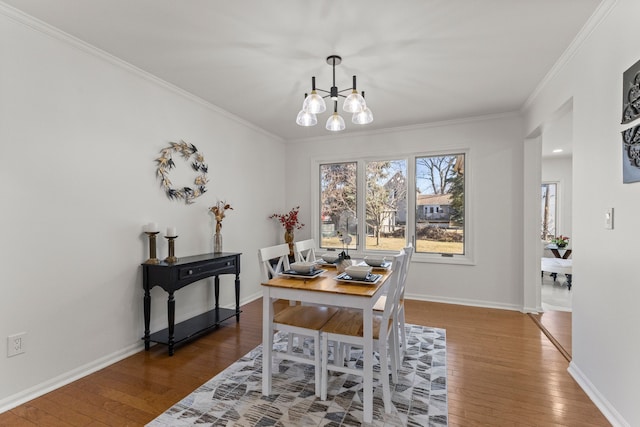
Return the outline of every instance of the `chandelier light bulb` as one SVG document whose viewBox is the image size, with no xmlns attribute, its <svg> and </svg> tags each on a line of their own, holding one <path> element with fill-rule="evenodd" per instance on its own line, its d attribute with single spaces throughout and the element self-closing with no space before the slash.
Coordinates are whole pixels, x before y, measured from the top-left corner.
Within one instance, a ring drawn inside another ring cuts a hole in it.
<svg viewBox="0 0 640 427">
<path fill-rule="evenodd" d="M 336 112 L 334 112 L 329 118 L 326 123 L 326 129 L 330 131 L 340 131 L 344 130 L 346 126 L 345 125 L 344 119 Z"/>
<path fill-rule="evenodd" d="M 316 115 L 303 110 L 302 109 L 298 114 L 296 120 L 297 125 L 308 127 L 309 126 L 313 126 L 317 124 L 317 119 Z"/>
<path fill-rule="evenodd" d="M 365 108 L 362 110 L 353 114 L 352 118 L 352 122 L 355 124 L 368 124 L 372 122 L 373 120 L 373 115 L 370 109 L 365 104 Z M 364 101 L 364 91 L 362 94 Z"/>
<path fill-rule="evenodd" d="M 353 114 L 352 121 L 355 124 L 368 124 L 372 122 L 373 120 L 373 116 L 371 111 L 369 108 L 365 108 L 365 109 L 359 112 Z"/>
<path fill-rule="evenodd" d="M 326 109 L 326 105 L 324 100 L 321 96 L 317 94 L 316 90 L 314 89 L 309 96 L 306 97 L 303 103 L 303 110 L 307 112 L 312 114 L 316 114 L 323 113 Z"/>
</svg>

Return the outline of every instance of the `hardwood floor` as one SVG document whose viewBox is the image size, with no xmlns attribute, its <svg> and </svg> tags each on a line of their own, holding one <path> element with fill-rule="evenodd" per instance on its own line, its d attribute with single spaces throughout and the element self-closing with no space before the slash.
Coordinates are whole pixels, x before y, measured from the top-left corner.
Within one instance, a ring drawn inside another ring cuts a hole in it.
<svg viewBox="0 0 640 427">
<path fill-rule="evenodd" d="M 568 363 L 528 315 L 517 312 L 406 300 L 406 322 L 432 326 L 446 329 L 447 343 L 449 426 L 544 426 L 555 425 L 578 426 L 606 426 L 610 425 L 567 372 Z M 0 426 L 140 426 L 150 421 L 253 348 L 261 342 L 261 299 L 244 306 L 240 323 L 229 322 L 219 329 L 185 346 L 179 347 L 173 357 L 169 357 L 164 346 L 153 347 L 148 353 L 143 351 L 113 365 L 0 415 Z"/>
<path fill-rule="evenodd" d="M 537 314 L 530 314 L 534 321 L 539 324 L 543 331 L 549 338 L 569 362 L 572 360 L 572 312 L 556 311 L 552 310 Z"/>
</svg>

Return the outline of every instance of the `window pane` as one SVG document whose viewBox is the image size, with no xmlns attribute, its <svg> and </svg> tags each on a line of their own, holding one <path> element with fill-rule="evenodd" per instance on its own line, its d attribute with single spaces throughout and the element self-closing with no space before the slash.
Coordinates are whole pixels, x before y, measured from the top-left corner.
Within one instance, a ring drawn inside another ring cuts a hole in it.
<svg viewBox="0 0 640 427">
<path fill-rule="evenodd" d="M 452 155 L 420 157 L 416 158 L 416 252 L 460 255 L 465 253 L 464 243 L 465 225 L 464 217 L 465 207 L 464 154 L 450 154 Z"/>
<path fill-rule="evenodd" d="M 366 167 L 366 250 L 399 250 L 406 246 L 405 230 L 407 214 L 407 184 L 406 180 L 407 168 L 406 161 L 383 161 L 367 162 Z"/>
<path fill-rule="evenodd" d="M 321 219 L 320 224 L 320 247 L 341 249 L 345 248 L 356 249 L 358 230 L 356 213 L 357 193 L 357 162 L 348 163 L 337 163 L 320 165 L 320 215 Z"/>
<path fill-rule="evenodd" d="M 556 236 L 556 195 L 557 185 L 554 183 L 546 183 L 541 185 L 541 195 L 542 193 L 541 202 L 541 240 L 549 240 Z"/>
</svg>

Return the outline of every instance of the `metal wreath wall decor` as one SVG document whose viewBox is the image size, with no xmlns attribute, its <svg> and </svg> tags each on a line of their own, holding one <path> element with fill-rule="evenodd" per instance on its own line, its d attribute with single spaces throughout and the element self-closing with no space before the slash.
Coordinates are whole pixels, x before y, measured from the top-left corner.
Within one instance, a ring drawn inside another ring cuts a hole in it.
<svg viewBox="0 0 640 427">
<path fill-rule="evenodd" d="M 156 175 L 161 181 L 161 185 L 169 199 L 174 200 L 184 200 L 186 204 L 192 204 L 196 198 L 200 196 L 206 192 L 206 188 L 208 167 L 205 163 L 202 155 L 193 144 L 189 144 L 182 140 L 179 142 L 170 142 L 170 145 L 160 151 L 160 157 L 156 159 L 157 167 Z M 194 180 L 195 186 L 174 187 L 168 176 L 170 171 L 177 166 L 171 157 L 174 153 L 181 156 L 186 161 L 190 161 L 192 169 L 198 174 Z"/>
</svg>

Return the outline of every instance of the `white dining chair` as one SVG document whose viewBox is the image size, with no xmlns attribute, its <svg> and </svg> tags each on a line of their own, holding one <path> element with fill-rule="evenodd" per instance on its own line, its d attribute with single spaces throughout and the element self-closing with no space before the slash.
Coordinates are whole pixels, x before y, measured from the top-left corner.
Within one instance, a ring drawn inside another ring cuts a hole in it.
<svg viewBox="0 0 640 427">
<path fill-rule="evenodd" d="M 322 377 L 321 399 L 326 401 L 328 389 L 328 370 L 361 376 L 374 376 L 374 372 L 366 372 L 357 365 L 344 364 L 344 360 L 338 348 L 334 345 L 333 363 L 329 365 L 328 348 L 328 342 L 331 341 L 364 348 L 365 337 L 363 336 L 364 320 L 363 311 L 354 309 L 340 309 L 322 328 L 321 332 L 322 352 Z M 391 332 L 394 328 L 393 317 L 396 309 L 398 285 L 405 256 L 403 252 L 394 256 L 392 267 L 393 271 L 385 284 L 387 295 L 386 304 L 382 313 L 373 317 L 373 333 L 374 347 L 378 351 L 380 370 L 379 377 L 383 391 L 383 399 L 386 413 L 391 413 L 391 395 L 389 373 L 389 362 L 392 367 L 397 365 L 394 351 L 388 351 L 389 347 L 393 348 L 398 345 L 396 341 L 397 335 Z"/>
<path fill-rule="evenodd" d="M 294 255 L 297 262 L 303 261 L 310 262 L 316 262 L 315 247 L 315 241 L 316 240 L 312 239 L 305 240 L 294 242 Z"/>
<path fill-rule="evenodd" d="M 273 348 L 273 333 L 275 329 L 288 333 L 287 353 L 277 353 L 280 358 L 313 365 L 315 370 L 315 395 L 320 396 L 321 378 L 321 362 L 320 331 L 322 327 L 338 310 L 337 308 L 314 305 L 290 305 L 274 314 L 270 335 L 270 342 L 262 344 Z M 288 260 L 289 250 L 288 244 L 274 246 L 260 249 L 258 253 L 262 274 L 262 280 L 267 282 L 270 278 L 277 277 L 281 272 L 290 269 Z M 294 350 L 295 340 L 301 348 L 305 337 L 313 338 L 314 353 L 312 358 Z M 262 363 L 273 363 L 273 360 L 267 360 Z M 276 355 L 276 351 L 271 354 Z"/>
<path fill-rule="evenodd" d="M 394 321 L 398 327 L 393 332 L 399 334 L 397 341 L 399 345 L 395 348 L 398 364 L 402 360 L 401 356 L 406 352 L 407 345 L 405 322 L 404 296 L 409 268 L 414 249 L 413 245 L 411 243 L 402 249 L 405 255 L 401 275 L 399 279 L 398 292 L 398 307 Z M 380 312 L 383 312 L 386 301 L 386 294 L 379 299 L 373 309 Z"/>
</svg>

